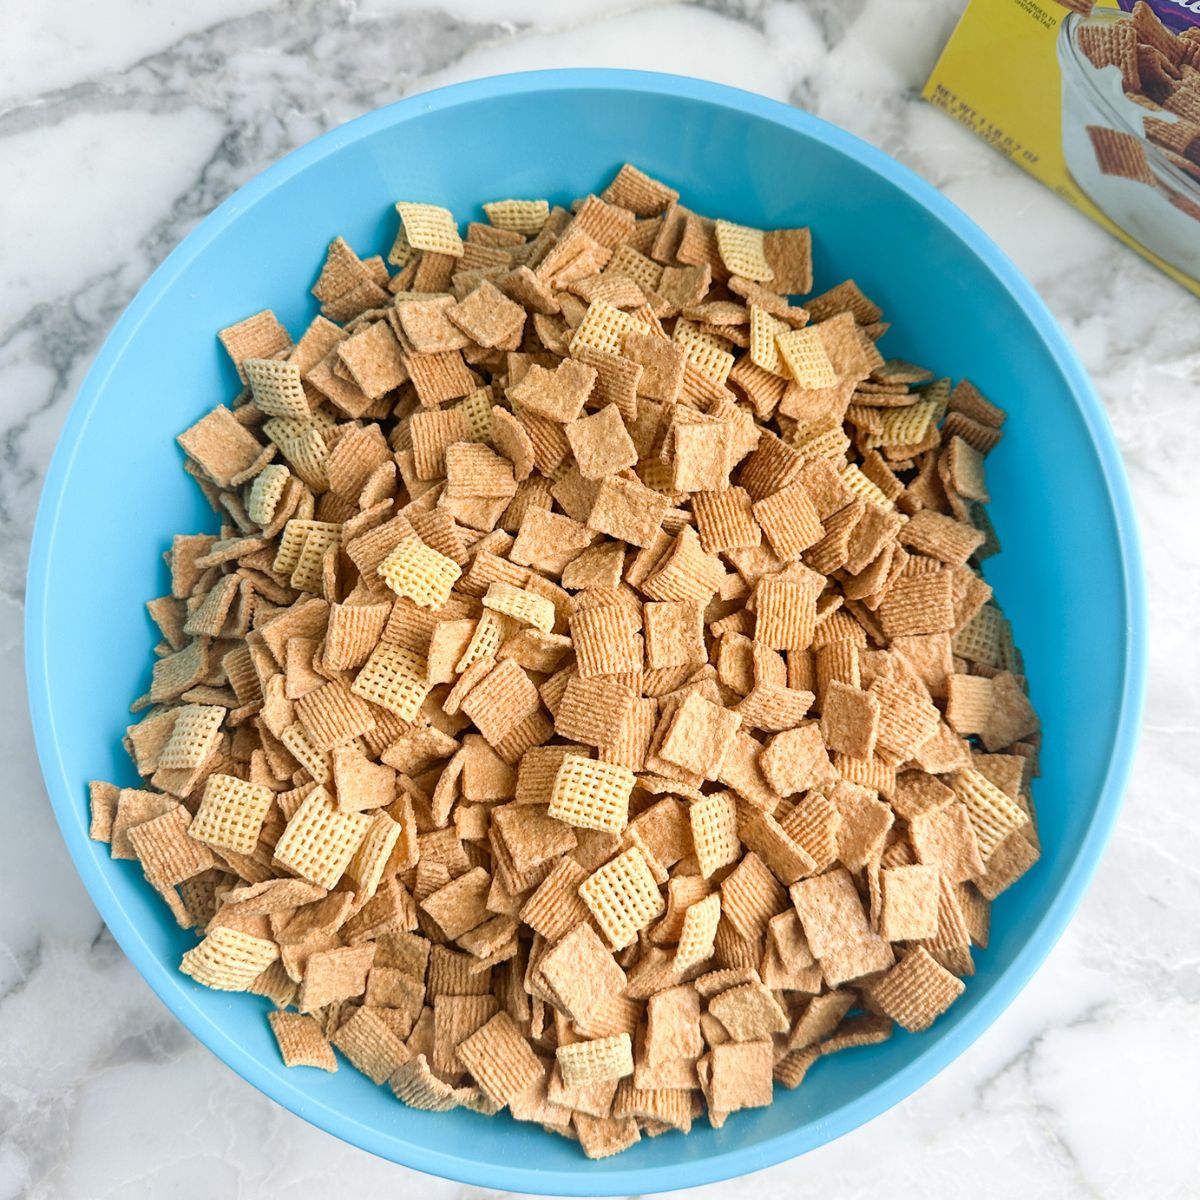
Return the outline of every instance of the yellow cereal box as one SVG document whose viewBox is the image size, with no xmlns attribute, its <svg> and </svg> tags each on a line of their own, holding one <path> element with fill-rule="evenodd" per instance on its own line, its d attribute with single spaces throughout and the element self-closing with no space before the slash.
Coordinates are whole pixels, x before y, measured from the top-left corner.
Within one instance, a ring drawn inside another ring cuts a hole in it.
<svg viewBox="0 0 1200 1200">
<path fill-rule="evenodd" d="M 1200 294 L 1200 0 L 1120 0 L 1120 7 L 1095 4 L 1090 0 L 972 0 L 924 87 L 923 96 L 962 123 L 1193 292 Z"/>
</svg>

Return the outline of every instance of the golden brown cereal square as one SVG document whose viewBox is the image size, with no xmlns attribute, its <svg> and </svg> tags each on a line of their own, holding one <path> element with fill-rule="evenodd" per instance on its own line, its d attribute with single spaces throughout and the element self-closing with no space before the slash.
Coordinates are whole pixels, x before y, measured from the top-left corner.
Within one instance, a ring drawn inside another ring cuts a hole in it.
<svg viewBox="0 0 1200 1200">
<path fill-rule="evenodd" d="M 797 558 L 801 552 L 820 541 L 825 532 L 817 509 L 803 483 L 797 481 L 757 501 L 753 507 L 754 518 L 761 527 L 775 553 L 785 561 Z"/>
<path fill-rule="evenodd" d="M 915 865 L 886 868 L 879 873 L 882 898 L 879 932 L 888 941 L 918 940 L 936 936 L 938 928 L 939 873 L 936 867 Z"/>
<path fill-rule="evenodd" d="M 598 480 L 632 466 L 637 462 L 638 455 L 616 404 L 608 404 L 592 415 L 575 419 L 566 424 L 566 434 L 583 478 Z"/>
<path fill-rule="evenodd" d="M 219 926 L 212 929 L 201 942 L 183 954 L 179 969 L 203 985 L 216 990 L 235 991 L 246 990 L 264 969 L 279 957 L 279 948 L 273 940 L 255 936 L 230 926 Z"/>
<path fill-rule="evenodd" d="M 911 1032 L 927 1029 L 964 991 L 964 984 L 936 961 L 924 947 L 918 947 L 905 954 L 899 963 L 868 990 L 872 1006 Z"/>
<path fill-rule="evenodd" d="M 318 786 L 312 790 L 286 825 L 274 848 L 275 859 L 303 878 L 331 889 L 337 884 L 366 833 L 371 819 L 363 814 L 341 812 L 323 787 Z"/>
<path fill-rule="evenodd" d="M 731 1042 L 713 1047 L 709 1054 L 709 1082 L 707 1090 L 710 1107 L 710 1118 L 716 1120 L 733 1111 L 770 1105 L 773 1097 L 774 1048 L 770 1039 L 758 1041 Z"/>
<path fill-rule="evenodd" d="M 262 445 L 237 419 L 229 409 L 223 406 L 218 406 L 177 437 L 177 441 L 188 455 L 219 487 L 230 488 L 233 479 L 253 465 L 263 450 Z"/>
<path fill-rule="evenodd" d="M 368 972 L 374 959 L 375 945 L 369 942 L 360 945 L 319 951 L 308 955 L 296 1005 L 301 1011 L 310 1013 L 329 1004 L 359 996 L 365 991 Z"/>
<path fill-rule="evenodd" d="M 337 1071 L 337 1063 L 332 1049 L 317 1020 L 311 1016 L 283 1011 L 271 1011 L 267 1016 L 285 1067 L 308 1066 L 331 1072 Z"/>
<path fill-rule="evenodd" d="M 336 354 L 362 392 L 371 399 L 378 399 L 407 381 L 408 374 L 402 349 L 386 320 L 363 326 L 350 337 L 338 343 Z"/>
<path fill-rule="evenodd" d="M 758 581 L 754 591 L 756 608 L 755 638 L 771 649 L 803 650 L 811 644 L 815 628 L 816 617 L 814 588 L 809 582 L 780 576 L 767 576 Z"/>
<path fill-rule="evenodd" d="M 631 847 L 594 872 L 580 886 L 579 893 L 609 942 L 618 949 L 630 944 L 643 929 L 665 910 L 665 904 L 643 853 L 638 847 Z"/>
<path fill-rule="evenodd" d="M 722 867 L 737 861 L 741 853 L 741 846 L 737 831 L 737 813 L 733 797 L 727 793 L 721 792 L 707 796 L 690 805 L 689 816 L 695 851 L 702 875 L 708 878 Z"/>
<path fill-rule="evenodd" d="M 825 692 L 820 729 L 826 744 L 831 750 L 864 759 L 870 758 L 874 751 L 879 724 L 879 702 L 873 694 L 835 680 L 830 682 Z"/>
<path fill-rule="evenodd" d="M 563 737 L 587 745 L 599 747 L 612 742 L 620 735 L 623 726 L 638 698 L 636 692 L 626 684 L 613 677 L 584 678 L 574 674 L 567 683 L 555 715 L 555 731 Z"/>
<path fill-rule="evenodd" d="M 377 1084 L 382 1083 L 412 1057 L 391 1023 L 390 1010 L 364 1006 L 356 1009 L 349 1019 L 339 1025 L 331 1040 L 336 1047 L 341 1050 L 356 1068 Z"/>
<path fill-rule="evenodd" d="M 984 862 L 969 812 L 963 803 L 954 802 L 925 809 L 909 819 L 910 838 L 919 863 L 937 867 L 944 878 L 953 884 L 980 876 L 984 871 Z"/>
<path fill-rule="evenodd" d="M 656 753 L 666 761 L 707 779 L 717 779 L 724 758 L 741 724 L 740 716 L 692 691 L 668 719 Z"/>
<path fill-rule="evenodd" d="M 269 788 L 220 773 L 214 773 L 208 776 L 198 809 L 189 829 L 190 836 L 213 847 L 250 855 L 256 847 L 261 829 L 274 799 L 274 794 Z"/>
<path fill-rule="evenodd" d="M 246 359 L 273 359 L 278 355 L 291 349 L 293 344 L 290 336 L 269 308 L 219 331 L 218 337 L 233 361 L 242 382 L 248 382 L 242 365 Z"/>
<path fill-rule="evenodd" d="M 492 348 L 502 346 L 509 348 L 518 340 L 525 321 L 525 310 L 509 299 L 491 283 L 485 279 L 468 295 L 456 305 L 446 310 L 447 318 L 480 346 Z"/>
<path fill-rule="evenodd" d="M 629 800 L 635 780 L 633 771 L 618 765 L 571 756 L 564 759 L 555 778 L 551 791 L 548 815 L 576 827 L 587 829 L 600 829 L 615 833 L 621 833 L 627 824 Z"/>
<path fill-rule="evenodd" d="M 730 487 L 716 491 L 695 493 L 691 499 L 702 548 L 710 554 L 726 550 L 759 546 L 762 532 L 753 513 L 749 494 L 741 487 Z"/>
<path fill-rule="evenodd" d="M 643 608 L 646 664 L 652 669 L 677 666 L 701 665 L 707 661 L 704 637 L 704 611 L 700 604 L 694 601 L 646 602 Z"/>
<path fill-rule="evenodd" d="M 524 1036 L 506 1012 L 499 1012 L 477 1031 L 460 1043 L 457 1049 L 459 1058 L 484 1092 L 496 1103 L 503 1106 L 533 1087 L 543 1075 L 543 1068 Z"/>
<path fill-rule="evenodd" d="M 743 938 L 752 941 L 764 937 L 771 918 L 787 909 L 788 893 L 754 851 L 748 851 L 721 884 L 722 915 Z"/>
<path fill-rule="evenodd" d="M 640 547 L 651 545 L 662 524 L 662 520 L 670 506 L 668 498 L 636 481 L 620 477 L 610 477 L 603 480 L 587 519 L 588 528 Z"/>
</svg>

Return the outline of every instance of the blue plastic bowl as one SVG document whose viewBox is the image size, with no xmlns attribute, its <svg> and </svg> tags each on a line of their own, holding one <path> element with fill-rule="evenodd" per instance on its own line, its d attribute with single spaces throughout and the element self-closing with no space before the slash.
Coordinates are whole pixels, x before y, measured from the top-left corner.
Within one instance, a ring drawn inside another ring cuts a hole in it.
<svg viewBox="0 0 1200 1200">
<path fill-rule="evenodd" d="M 1145 680 L 1145 613 L 1138 544 L 1126 482 L 1107 422 L 1080 365 L 1040 299 L 990 240 L 939 193 L 875 149 L 806 114 L 751 94 L 689 79 L 620 71 L 557 71 L 486 79 L 410 98 L 350 123 L 292 154 L 227 200 L 167 258 L 116 325 L 74 403 L 48 474 L 35 533 L 28 582 L 27 666 L 34 727 L 48 789 L 67 844 L 102 916 L 137 969 L 190 1031 L 253 1085 L 304 1118 L 355 1145 L 425 1171 L 477 1184 L 556 1194 L 629 1194 L 702 1184 L 776 1163 L 833 1139 L 902 1100 L 962 1052 L 1010 1003 L 1055 942 L 1078 904 L 1112 827 L 1132 757 Z M 773 1107 L 735 1115 L 723 1129 L 648 1139 L 615 1159 L 588 1163 L 575 1145 L 509 1119 L 410 1111 L 350 1068 L 333 1075 L 282 1068 L 258 998 L 207 991 L 175 969 L 192 936 L 178 930 L 133 863 L 115 861 L 87 836 L 86 780 L 136 781 L 120 745 L 129 701 L 148 687 L 153 633 L 142 603 L 167 587 L 160 554 L 176 532 L 213 529 L 214 518 L 181 468 L 174 435 L 238 388 L 214 330 L 268 306 L 296 333 L 316 311 L 308 293 L 328 239 L 342 233 L 360 253 L 385 252 L 395 231 L 394 199 L 413 198 L 447 205 L 464 221 L 488 198 L 544 195 L 561 202 L 604 185 L 626 159 L 677 186 L 690 207 L 756 226 L 813 226 L 817 290 L 852 275 L 894 323 L 884 348 L 954 377 L 967 376 L 1011 413 L 1001 445 L 988 460 L 993 516 L 1005 550 L 986 571 L 1014 625 L 1046 734 L 1036 798 L 1045 857 L 995 905 L 991 941 L 963 998 L 931 1031 L 823 1060 L 795 1093 L 781 1089 Z"/>
</svg>

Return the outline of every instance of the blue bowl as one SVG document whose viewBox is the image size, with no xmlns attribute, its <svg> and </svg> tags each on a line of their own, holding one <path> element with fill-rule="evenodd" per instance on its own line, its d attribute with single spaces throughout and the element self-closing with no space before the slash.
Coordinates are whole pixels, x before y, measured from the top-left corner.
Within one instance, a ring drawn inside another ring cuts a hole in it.
<svg viewBox="0 0 1200 1200">
<path fill-rule="evenodd" d="M 804 113 L 747 93 L 688 79 L 632 72 L 571 70 L 490 78 L 407 99 L 334 130 L 284 159 L 226 201 L 168 257 L 120 319 L 76 398 L 49 471 L 36 527 L 28 579 L 27 662 L 33 721 L 45 779 L 64 837 L 98 909 L 133 964 L 188 1029 L 249 1082 L 297 1114 L 348 1142 L 400 1163 L 470 1183 L 553 1194 L 629 1194 L 702 1184 L 777 1163 L 835 1138 L 905 1098 L 967 1048 L 1015 997 L 1055 942 L 1078 904 L 1111 830 L 1131 762 L 1145 683 L 1145 609 L 1138 543 L 1127 485 L 1108 425 L 1083 370 L 1039 297 L 983 233 L 929 185 L 866 144 Z M 333 1076 L 281 1066 L 259 998 L 208 991 L 176 971 L 192 936 L 177 929 L 133 862 L 115 862 L 87 836 L 86 780 L 136 781 L 120 745 L 129 701 L 148 687 L 153 633 L 142 603 L 167 589 L 160 553 L 176 532 L 214 529 L 214 517 L 183 473 L 174 435 L 238 388 L 214 330 L 268 306 L 297 334 L 316 311 L 308 292 L 328 239 L 342 233 L 360 253 L 385 252 L 395 231 L 394 199 L 413 198 L 447 205 L 464 221 L 488 198 L 543 195 L 560 202 L 603 186 L 626 159 L 677 186 L 694 209 L 755 226 L 813 226 L 817 291 L 852 275 L 893 321 L 884 349 L 957 378 L 965 375 L 1011 413 L 1002 443 L 988 461 L 994 520 L 1005 550 L 986 571 L 1013 623 L 1046 735 L 1036 796 L 1045 857 L 995 905 L 991 941 L 963 998 L 931 1031 L 822 1060 L 796 1092 L 781 1090 L 772 1108 L 737 1114 L 721 1129 L 647 1139 L 617 1158 L 589 1163 L 574 1145 L 506 1117 L 414 1112 L 348 1067 Z"/>
</svg>

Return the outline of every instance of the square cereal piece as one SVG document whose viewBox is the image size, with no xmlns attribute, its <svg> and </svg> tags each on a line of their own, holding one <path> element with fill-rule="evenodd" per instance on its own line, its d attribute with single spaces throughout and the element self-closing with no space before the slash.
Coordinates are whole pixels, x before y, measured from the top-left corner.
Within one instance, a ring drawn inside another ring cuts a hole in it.
<svg viewBox="0 0 1200 1200">
<path fill-rule="evenodd" d="M 201 874 L 216 864 L 207 847 L 188 836 L 191 814 L 182 806 L 177 806 L 167 812 L 129 828 L 127 836 L 148 881 L 163 893 L 177 884 Z"/>
<path fill-rule="evenodd" d="M 377 567 L 378 575 L 392 591 L 411 600 L 422 607 L 435 610 L 444 606 L 455 583 L 461 575 L 461 568 L 451 559 L 430 548 L 417 535 L 404 536 Z"/>
<path fill-rule="evenodd" d="M 284 1065 L 288 1067 L 307 1066 L 331 1072 L 338 1070 L 334 1053 L 317 1020 L 312 1016 L 283 1011 L 268 1012 L 267 1018 L 277 1043 Z"/>
<path fill-rule="evenodd" d="M 800 329 L 789 329 L 777 335 L 776 342 L 779 354 L 787 370 L 798 385 L 806 389 L 818 389 L 830 387 L 837 382 L 838 375 L 833 366 L 818 327 L 810 326 Z"/>
<path fill-rule="evenodd" d="M 584 678 L 642 670 L 643 652 L 637 614 L 617 605 L 601 605 L 577 611 L 568 621 L 576 654 L 578 674 Z"/>
<path fill-rule="evenodd" d="M 610 476 L 602 481 L 587 519 L 587 526 L 598 532 L 639 547 L 650 547 L 661 527 L 663 519 L 670 507 L 670 498 L 645 486 L 637 480 Z"/>
<path fill-rule="evenodd" d="M 461 257 L 465 251 L 452 213 L 446 208 L 426 203 L 399 201 L 395 206 L 400 217 L 402 230 L 408 246 L 413 249 L 430 251 L 439 254 Z"/>
<path fill-rule="evenodd" d="M 636 385 L 638 395 L 667 404 L 678 402 L 684 380 L 687 355 L 685 348 L 654 333 L 644 333 L 629 328 L 622 337 L 622 355 L 642 369 Z"/>
<path fill-rule="evenodd" d="M 708 1056 L 708 1083 L 707 1092 L 710 1108 L 710 1117 L 715 1121 L 734 1111 L 767 1106 L 773 1101 L 774 1046 L 770 1039 L 761 1041 L 731 1042 L 713 1047 Z"/>
<path fill-rule="evenodd" d="M 317 951 L 307 956 L 296 1006 L 303 1012 L 311 1013 L 330 1004 L 362 995 L 366 988 L 367 978 L 375 953 L 375 945 L 369 941 L 360 945 Z"/>
<path fill-rule="evenodd" d="M 255 850 L 265 820 L 275 796 L 269 788 L 220 773 L 208 775 L 200 804 L 189 828 L 190 837 L 214 847 L 248 855 Z"/>
<path fill-rule="evenodd" d="M 544 1068 L 520 1030 L 504 1011 L 498 1013 L 457 1047 L 458 1057 L 483 1091 L 495 1103 L 504 1106 L 534 1087 L 544 1074 Z"/>
<path fill-rule="evenodd" d="M 202 765 L 208 758 L 219 736 L 222 723 L 227 710 L 219 706 L 188 704 L 177 709 L 170 735 L 159 754 L 157 767 L 169 769 L 193 769 Z"/>
<path fill-rule="evenodd" d="M 476 379 L 467 368 L 460 350 L 423 354 L 407 351 L 404 356 L 404 363 L 421 404 L 428 408 L 436 408 L 448 401 L 470 395 L 477 386 Z"/>
<path fill-rule="evenodd" d="M 273 359 L 278 355 L 291 349 L 293 344 L 289 334 L 271 310 L 265 310 L 219 331 L 218 337 L 237 369 L 239 377 L 243 383 L 249 382 L 242 366 L 246 359 Z"/>
<path fill-rule="evenodd" d="M 486 904 L 492 876 L 482 867 L 476 867 L 446 884 L 419 902 L 419 908 L 431 916 L 447 939 L 458 939 L 490 918 Z"/>
<path fill-rule="evenodd" d="M 695 493 L 691 499 L 701 546 L 710 554 L 727 550 L 760 546 L 762 531 L 754 515 L 749 494 L 741 487 L 730 487 L 716 491 Z"/>
<path fill-rule="evenodd" d="M 482 207 L 490 223 L 498 229 L 510 230 L 526 235 L 539 233 L 551 213 L 548 201 L 544 199 L 506 199 L 484 203 Z"/>
<path fill-rule="evenodd" d="M 585 920 L 574 925 L 539 961 L 538 970 L 556 1002 L 574 1022 L 586 1022 L 600 1010 L 610 997 L 624 995 L 627 981 L 624 973 L 592 925 Z"/>
<path fill-rule="evenodd" d="M 329 619 L 325 637 L 325 647 L 322 658 L 323 667 L 330 671 L 355 669 L 361 666 L 379 641 L 391 611 L 391 604 L 346 604 L 332 603 L 329 609 Z"/>
<path fill-rule="evenodd" d="M 594 414 L 586 417 L 579 417 L 567 423 L 565 431 L 580 472 L 584 478 L 594 480 L 603 479 L 637 463 L 638 457 L 637 451 L 629 435 L 620 412 L 615 404 L 607 404 Z"/>
<path fill-rule="evenodd" d="M 115 785 L 101 781 L 90 781 L 89 786 L 90 824 L 89 837 L 93 840 L 104 842 L 111 842 L 113 825 L 120 791 Z"/>
<path fill-rule="evenodd" d="M 398 321 L 405 338 L 418 353 L 437 353 L 460 350 L 469 345 L 471 339 L 448 319 L 447 310 L 455 305 L 453 296 L 434 296 L 426 300 L 412 300 L 397 304 L 394 319 Z"/>
<path fill-rule="evenodd" d="M 964 804 L 957 801 L 921 811 L 909 819 L 909 836 L 919 864 L 935 866 L 949 883 L 959 883 L 983 875 L 985 868 L 978 840 L 969 812 Z"/>
<path fill-rule="evenodd" d="M 817 508 L 803 482 L 797 481 L 753 503 L 753 515 L 777 556 L 785 561 L 793 560 L 824 537 L 825 531 Z"/>
<path fill-rule="evenodd" d="M 434 998 L 434 1043 L 432 1061 L 433 1068 L 444 1078 L 458 1078 L 466 1071 L 456 1053 L 457 1045 L 484 1025 L 499 1010 L 496 997 L 488 995 L 456 996 L 442 995 Z"/>
<path fill-rule="evenodd" d="M 391 1023 L 390 1010 L 370 1007 L 364 1005 L 353 1012 L 351 1016 L 338 1027 L 331 1040 L 356 1068 L 378 1085 L 384 1082 L 412 1056 Z"/>
<path fill-rule="evenodd" d="M 782 795 L 787 796 L 803 791 L 812 785 L 823 767 L 827 767 L 828 757 L 819 725 L 813 722 L 774 735 L 760 754 L 759 762 L 765 776 L 773 788 Z"/>
<path fill-rule="evenodd" d="M 511 300 L 485 279 L 459 303 L 446 310 L 447 318 L 476 343 L 487 348 L 503 347 L 512 349 L 519 341 L 526 317 L 525 310 Z"/>
<path fill-rule="evenodd" d="M 757 854 L 749 850 L 735 868 L 721 883 L 722 915 L 740 936 L 749 941 L 755 941 L 765 936 L 770 919 L 788 909 L 788 894 Z"/>
<path fill-rule="evenodd" d="M 665 903 L 643 852 L 638 847 L 631 847 L 598 869 L 580 886 L 579 893 L 602 931 L 614 947 L 620 949 L 634 941 L 639 931 L 645 928 L 665 910 Z"/>
<path fill-rule="evenodd" d="M 704 608 L 697 601 L 653 601 L 644 603 L 643 610 L 646 665 L 652 669 L 705 664 L 707 660 L 704 636 Z"/>
<path fill-rule="evenodd" d="M 879 923 L 879 934 L 888 941 L 914 941 L 936 936 L 938 927 L 938 901 L 940 892 L 939 873 L 936 867 L 916 865 L 885 868 L 880 873 L 881 903 Z"/>
<path fill-rule="evenodd" d="M 405 364 L 403 351 L 390 326 L 385 320 L 366 325 L 338 344 L 336 354 L 360 390 L 370 399 L 376 400 L 397 388 L 409 378 Z"/>
<path fill-rule="evenodd" d="M 233 479 L 255 464 L 264 446 L 242 425 L 228 407 L 218 406 L 178 436 L 176 440 L 188 456 L 221 488 L 231 488 Z"/>
<path fill-rule="evenodd" d="M 950 780 L 950 785 L 966 810 L 977 841 L 980 856 L 986 862 L 998 845 L 1010 834 L 1023 827 L 1028 819 L 1024 809 L 976 768 L 955 771 Z"/>
<path fill-rule="evenodd" d="M 279 957 L 279 947 L 272 939 L 258 937 L 231 926 L 216 926 L 200 942 L 183 954 L 179 969 L 198 983 L 215 990 L 232 991 L 245 991 L 264 970 Z"/>
<path fill-rule="evenodd" d="M 249 358 L 243 362 L 243 372 L 250 386 L 256 407 L 267 416 L 288 417 L 302 421 L 309 421 L 311 410 L 304 388 L 300 369 L 296 364 L 273 359 Z"/>
<path fill-rule="evenodd" d="M 765 576 L 757 582 L 754 593 L 756 609 L 755 638 L 769 648 L 779 650 L 804 650 L 812 643 L 816 622 L 816 598 L 814 585 L 809 582 L 777 576 Z"/>
<path fill-rule="evenodd" d="M 764 254 L 764 231 L 719 219 L 714 222 L 715 237 L 721 260 L 730 274 L 758 282 L 770 282 L 773 278 L 773 271 Z"/>
<path fill-rule="evenodd" d="M 351 685 L 352 692 L 406 721 L 413 720 L 430 690 L 424 658 L 407 647 L 395 643 L 381 642 L 373 651 Z"/>
<path fill-rule="evenodd" d="M 603 676 L 588 678 L 573 674 L 568 681 L 555 713 L 555 730 L 562 738 L 596 747 L 611 743 L 619 737 L 624 725 L 638 700 L 638 695 L 630 686 L 613 677 Z"/>
<path fill-rule="evenodd" d="M 562 761 L 552 787 L 548 815 L 578 828 L 605 830 L 616 835 L 623 831 L 628 821 L 628 807 L 635 780 L 633 771 L 618 765 L 571 756 Z"/>
<path fill-rule="evenodd" d="M 577 1109 L 571 1113 L 571 1121 L 581 1148 L 589 1159 L 602 1159 L 624 1151 L 641 1140 L 638 1122 L 633 1118 L 603 1118 L 592 1116 Z"/>
<path fill-rule="evenodd" d="M 763 245 L 764 256 L 772 272 L 772 287 L 783 295 L 803 295 L 812 290 L 812 237 L 810 228 L 792 228 L 765 231 Z"/>
<path fill-rule="evenodd" d="M 557 1046 L 556 1056 L 563 1083 L 567 1088 L 580 1087 L 617 1080 L 632 1075 L 634 1070 L 632 1040 L 628 1033 L 621 1033 L 613 1036 L 582 1041 Z"/>
<path fill-rule="evenodd" d="M 708 1012 L 719 1020 L 734 1042 L 747 1042 L 768 1039 L 774 1034 L 785 1033 L 789 1028 L 788 1017 L 770 990 L 761 983 L 750 982 L 719 993 L 709 1001 Z"/>
<path fill-rule="evenodd" d="M 819 959 L 837 952 L 846 944 L 861 940 L 871 934 L 866 913 L 851 875 L 843 868 L 838 867 L 821 875 L 793 884 L 789 890 L 792 901 L 799 916 L 809 945 L 814 956 Z"/>
<path fill-rule="evenodd" d="M 875 695 L 833 679 L 827 686 L 823 702 L 820 729 L 826 745 L 830 750 L 863 759 L 869 759 L 873 754 L 879 727 L 880 705 Z"/>
<path fill-rule="evenodd" d="M 559 362 L 554 371 L 537 364 L 531 365 L 520 381 L 507 389 L 507 397 L 522 410 L 561 424 L 574 420 L 579 416 L 597 380 L 597 370 L 581 362 L 566 359 Z"/>
<path fill-rule="evenodd" d="M 549 941 L 556 942 L 576 927 L 587 922 L 590 912 L 578 894 L 579 885 L 587 878 L 588 871 L 574 859 L 568 856 L 559 860 L 546 878 L 534 891 L 520 911 L 520 920 Z"/>
<path fill-rule="evenodd" d="M 330 681 L 304 695 L 295 702 L 295 711 L 297 719 L 304 729 L 312 746 L 320 753 L 328 751 L 374 729 L 375 721 L 371 708 L 364 699 L 352 692 L 348 685 L 340 681 Z"/>
<path fill-rule="evenodd" d="M 721 912 L 721 892 L 715 892 L 688 906 L 685 910 L 672 970 L 678 975 L 682 975 L 712 958 Z"/>
<path fill-rule="evenodd" d="M 667 721 L 657 752 L 665 761 L 706 779 L 716 779 L 719 775 L 724 758 L 741 726 L 741 717 L 693 691 L 680 703 Z"/>
<path fill-rule="evenodd" d="M 556 618 L 555 604 L 548 598 L 498 579 L 490 583 L 482 602 L 484 608 L 504 615 L 521 625 L 530 626 L 546 634 L 552 633 Z"/>
<path fill-rule="evenodd" d="M 522 668 L 512 660 L 505 660 L 485 675 L 471 690 L 462 703 L 462 712 L 474 722 L 479 731 L 491 745 L 495 746 L 523 720 L 539 710 L 540 700 L 536 687 Z"/>
<path fill-rule="evenodd" d="M 965 990 L 963 982 L 948 971 L 923 947 L 918 947 L 905 954 L 899 963 L 869 988 L 871 1005 L 910 1032 L 918 1032 L 928 1028 Z"/>
<path fill-rule="evenodd" d="M 274 856 L 277 861 L 301 877 L 326 888 L 332 888 L 338 883 L 366 834 L 372 819 L 365 814 L 341 812 L 324 787 L 318 786 L 312 790 L 287 823 L 274 848 Z"/>
<path fill-rule="evenodd" d="M 601 194 L 601 199 L 610 204 L 627 209 L 642 217 L 655 216 L 665 211 L 680 198 L 678 191 L 646 174 L 631 164 L 625 163 L 609 185 Z"/>
<path fill-rule="evenodd" d="M 721 868 L 737 861 L 741 854 L 741 845 L 737 830 L 737 811 L 734 798 L 729 792 L 718 792 L 695 801 L 688 812 L 695 854 L 703 877 L 708 878 Z"/>
</svg>

